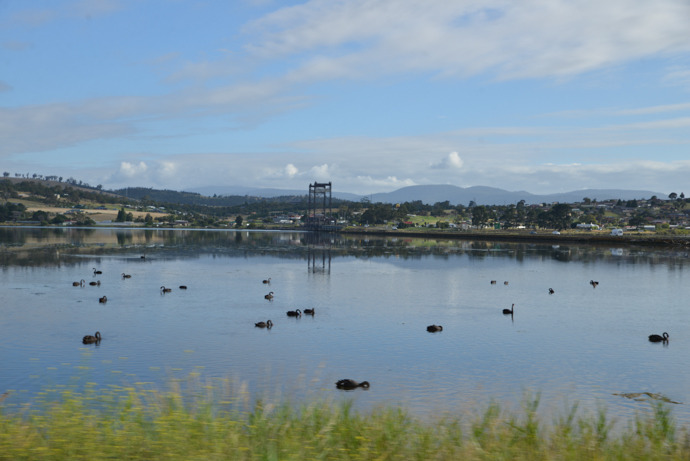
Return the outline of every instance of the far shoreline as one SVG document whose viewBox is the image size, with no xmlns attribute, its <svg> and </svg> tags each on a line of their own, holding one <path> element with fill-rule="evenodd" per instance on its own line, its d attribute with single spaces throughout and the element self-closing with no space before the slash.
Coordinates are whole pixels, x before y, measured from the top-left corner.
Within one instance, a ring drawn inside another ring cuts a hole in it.
<svg viewBox="0 0 690 461">
<path fill-rule="evenodd" d="M 0 223 L 0 228 L 84 229 L 181 230 L 212 231 L 216 230 L 229 231 L 281 231 L 372 236 L 403 238 L 439 239 L 456 240 L 479 240 L 486 241 L 539 243 L 556 245 L 561 244 L 583 244 L 617 246 L 643 246 L 690 247 L 690 235 L 673 235 L 632 232 L 617 237 L 603 232 L 564 231 L 558 234 L 546 230 L 534 234 L 521 231 L 497 230 L 473 231 L 455 230 L 436 230 L 413 228 L 396 230 L 373 227 L 366 228 L 356 227 L 346 227 L 332 231 L 313 231 L 300 226 L 269 226 L 257 228 L 171 226 L 147 226 L 128 223 L 127 224 L 110 223 L 98 223 L 92 226 L 74 226 L 46 225 L 23 223 Z"/>
<path fill-rule="evenodd" d="M 690 235 L 667 235 L 636 233 L 629 233 L 622 236 L 614 236 L 609 234 L 584 232 L 572 233 L 565 232 L 555 236 L 551 231 L 544 231 L 540 233 L 532 234 L 516 231 L 489 230 L 485 231 L 461 231 L 457 230 L 445 231 L 424 230 L 420 231 L 412 230 L 394 230 L 371 228 L 355 228 L 350 227 L 339 230 L 339 233 L 409 238 L 434 238 L 466 240 L 504 241 L 558 244 L 571 243 L 612 245 L 671 246 L 690 247 Z"/>
</svg>

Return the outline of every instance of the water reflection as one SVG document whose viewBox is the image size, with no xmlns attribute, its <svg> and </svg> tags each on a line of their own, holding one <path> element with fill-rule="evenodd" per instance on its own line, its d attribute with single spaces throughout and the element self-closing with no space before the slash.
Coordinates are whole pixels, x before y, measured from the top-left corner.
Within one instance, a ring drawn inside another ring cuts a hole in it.
<svg viewBox="0 0 690 461">
<path fill-rule="evenodd" d="M 688 253 L 671 248 L 654 249 L 630 247 L 579 246 L 481 241 L 449 240 L 406 237 L 390 238 L 357 234 L 340 235 L 324 233 L 252 231 L 243 230 L 213 231 L 202 230 L 58 228 L 28 228 L 10 227 L 0 229 L 0 264 L 5 265 L 54 265 L 69 263 L 69 256 L 114 254 L 125 252 L 136 252 L 147 257 L 165 257 L 188 252 L 223 254 L 254 253 L 271 254 L 281 258 L 307 258 L 309 269 L 314 272 L 330 273 L 332 260 L 345 256 L 394 258 L 402 260 L 430 257 L 445 259 L 453 255 L 466 255 L 473 259 L 506 258 L 518 260 L 552 260 L 562 262 L 601 262 L 657 265 L 672 262 L 674 269 L 682 269 L 688 262 Z"/>
</svg>

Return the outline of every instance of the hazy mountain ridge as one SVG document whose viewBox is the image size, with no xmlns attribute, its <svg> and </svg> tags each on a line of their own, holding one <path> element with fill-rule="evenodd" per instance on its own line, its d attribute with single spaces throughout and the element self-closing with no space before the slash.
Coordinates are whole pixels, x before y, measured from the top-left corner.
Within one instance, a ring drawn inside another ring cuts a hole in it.
<svg viewBox="0 0 690 461">
<path fill-rule="evenodd" d="M 581 202 L 585 197 L 595 200 L 621 199 L 622 200 L 646 199 L 655 196 L 662 198 L 666 195 L 651 191 L 612 189 L 587 189 L 568 192 L 538 195 L 523 191 L 511 191 L 485 186 L 474 186 L 466 188 L 448 185 L 410 186 L 385 194 L 372 194 L 372 201 L 397 203 L 415 200 L 421 200 L 425 203 L 431 204 L 447 200 L 454 205 L 468 205 L 472 200 L 478 205 L 506 205 L 524 200 L 526 204 L 550 203 L 555 202 L 568 203 Z"/>
<path fill-rule="evenodd" d="M 478 205 L 506 205 L 524 200 L 526 204 L 550 203 L 554 202 L 569 203 L 579 202 L 586 198 L 599 201 L 613 199 L 629 200 L 640 199 L 648 199 L 654 196 L 665 198 L 666 194 L 644 190 L 604 189 L 585 189 L 561 193 L 545 194 L 534 194 L 524 191 L 508 191 L 503 189 L 485 186 L 474 186 L 465 188 L 451 185 L 420 185 L 406 187 L 387 193 L 378 193 L 367 195 L 360 195 L 338 191 L 334 188 L 332 194 L 334 198 L 352 201 L 359 201 L 364 198 L 368 199 L 373 203 L 399 203 L 410 202 L 419 200 L 426 204 L 448 201 L 452 205 L 461 204 L 467 206 L 472 201 Z M 296 195 L 308 196 L 308 189 L 302 190 L 291 190 L 216 186 L 208 186 L 189 190 L 204 195 L 234 195 L 264 197 L 274 197 Z"/>
</svg>

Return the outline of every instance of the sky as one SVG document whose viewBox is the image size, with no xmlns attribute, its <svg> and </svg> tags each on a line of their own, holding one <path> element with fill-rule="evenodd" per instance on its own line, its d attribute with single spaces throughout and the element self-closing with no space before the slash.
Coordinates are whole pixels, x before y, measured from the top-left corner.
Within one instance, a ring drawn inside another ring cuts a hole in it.
<svg viewBox="0 0 690 461">
<path fill-rule="evenodd" d="M 0 0 L 0 168 L 4 173 L 70 177 L 108 189 L 135 187 L 186 190 L 209 186 L 305 190 L 314 182 L 332 182 L 332 190 L 366 195 L 414 185 L 447 184 L 463 187 L 484 186 L 542 194 L 587 189 L 634 189 L 665 193 L 690 193 L 690 0 L 317 0 L 305 1 L 231 0 Z"/>
</svg>

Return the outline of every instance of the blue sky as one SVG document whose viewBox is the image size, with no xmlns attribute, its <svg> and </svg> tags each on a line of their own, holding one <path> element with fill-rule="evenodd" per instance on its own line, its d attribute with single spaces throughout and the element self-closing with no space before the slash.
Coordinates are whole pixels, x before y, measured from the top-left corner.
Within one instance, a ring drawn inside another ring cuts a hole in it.
<svg viewBox="0 0 690 461">
<path fill-rule="evenodd" d="M 594 188 L 617 188 L 689 193 L 690 163 L 690 2 L 686 0 L 372 0 L 291 2 L 264 0 L 0 0 L 0 168 L 10 173 L 57 175 L 111 188 L 134 186 L 188 190 L 204 186 L 240 186 L 306 190 L 310 182 L 332 181 L 334 190 L 363 194 L 389 191 L 409 185 L 448 184 L 464 187 L 480 185 L 542 194 Z"/>
</svg>

